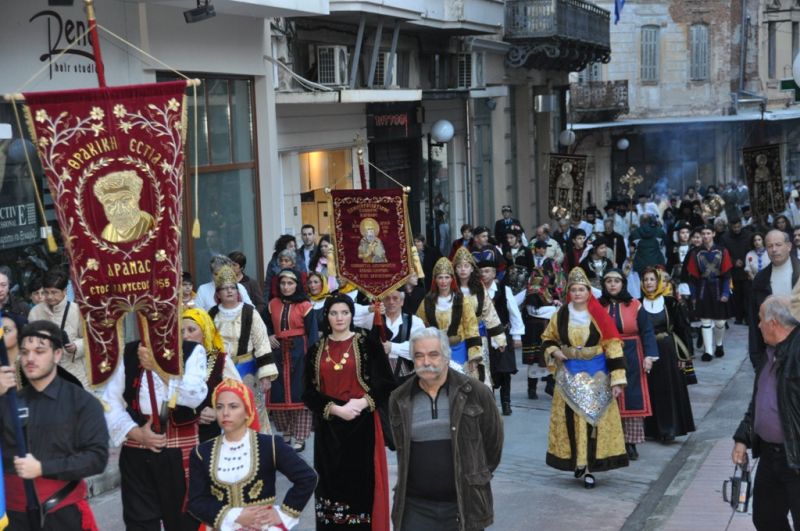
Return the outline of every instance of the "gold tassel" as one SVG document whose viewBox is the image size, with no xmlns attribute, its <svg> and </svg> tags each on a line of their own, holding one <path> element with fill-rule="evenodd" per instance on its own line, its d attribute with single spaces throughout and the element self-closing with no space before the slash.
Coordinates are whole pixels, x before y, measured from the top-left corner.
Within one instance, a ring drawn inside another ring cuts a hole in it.
<svg viewBox="0 0 800 531">
<path fill-rule="evenodd" d="M 192 228 L 191 235 L 193 239 L 200 239 L 201 235 L 201 233 L 200 222 L 198 218 L 195 218 L 193 224 Z"/>
<path fill-rule="evenodd" d="M 328 260 L 327 266 L 328 276 L 336 278 L 337 274 L 334 256 L 332 252 L 329 252 L 327 256 L 327 262 Z"/>
<path fill-rule="evenodd" d="M 416 271 L 417 277 L 421 279 L 425 278 L 425 276 L 422 265 L 420 260 L 418 251 L 416 247 L 412 245 L 412 254 L 413 266 Z"/>
<path fill-rule="evenodd" d="M 56 253 L 57 249 L 57 245 L 54 237 L 52 233 L 53 232 L 48 231 L 47 240 L 47 246 L 48 250 L 52 255 L 52 253 Z"/>
</svg>

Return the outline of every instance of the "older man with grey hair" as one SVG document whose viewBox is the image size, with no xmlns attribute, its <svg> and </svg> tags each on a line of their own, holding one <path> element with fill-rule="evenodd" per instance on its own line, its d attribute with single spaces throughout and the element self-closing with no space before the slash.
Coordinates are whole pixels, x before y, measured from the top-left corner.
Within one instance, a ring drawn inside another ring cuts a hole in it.
<svg viewBox="0 0 800 531">
<path fill-rule="evenodd" d="M 800 296 L 800 290 L 795 289 L 793 296 L 771 294 L 761 305 L 759 311 L 759 327 L 767 347 L 765 355 L 758 365 L 753 394 L 749 407 L 734 436 L 735 444 L 731 459 L 739 465 L 746 461 L 746 450 L 750 447 L 754 458 L 760 457 L 753 489 L 753 523 L 758 530 L 781 531 L 791 530 L 786 514 L 791 513 L 795 531 L 800 529 L 800 330 L 796 309 L 792 312 L 792 297 Z"/>
<path fill-rule="evenodd" d="M 491 525 L 494 520 L 490 480 L 500 461 L 503 441 L 503 426 L 491 390 L 474 380 L 449 368 L 451 353 L 447 336 L 437 328 L 428 327 L 411 335 L 409 349 L 414 362 L 415 374 L 392 393 L 389 403 L 391 424 L 397 451 L 398 477 L 392 513 L 394 528 L 401 531 L 476 531 Z"/>
</svg>

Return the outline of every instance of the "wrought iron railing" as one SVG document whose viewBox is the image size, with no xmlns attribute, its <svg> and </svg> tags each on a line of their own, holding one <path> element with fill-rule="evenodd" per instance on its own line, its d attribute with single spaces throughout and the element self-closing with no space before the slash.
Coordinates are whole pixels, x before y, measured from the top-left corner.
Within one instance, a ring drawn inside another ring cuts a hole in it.
<svg viewBox="0 0 800 531">
<path fill-rule="evenodd" d="M 629 113 L 628 94 L 628 80 L 606 82 L 598 81 L 570 84 L 570 110 L 579 121 L 592 121 L 590 120 L 580 120 L 580 115 L 592 114 L 603 115 L 603 119 L 612 119 L 621 114 Z"/>
<path fill-rule="evenodd" d="M 594 4 L 581 0 L 506 0 L 506 14 L 505 37 L 509 41 L 542 39 L 555 37 L 593 44 L 606 47 L 610 47 L 610 13 Z"/>
</svg>

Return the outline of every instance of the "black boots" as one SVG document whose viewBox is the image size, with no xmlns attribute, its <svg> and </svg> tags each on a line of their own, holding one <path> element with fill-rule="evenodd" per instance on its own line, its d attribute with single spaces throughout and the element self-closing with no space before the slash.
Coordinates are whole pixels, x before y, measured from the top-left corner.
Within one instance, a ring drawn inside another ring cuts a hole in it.
<svg viewBox="0 0 800 531">
<path fill-rule="evenodd" d="M 501 405 L 502 411 L 502 415 L 505 416 L 510 416 L 512 413 L 510 402 L 502 402 Z"/>
<path fill-rule="evenodd" d="M 551 396 L 551 398 L 554 394 L 555 385 L 554 376 L 550 375 L 542 379 L 547 382 L 546 383 L 545 389 L 545 393 Z"/>
<path fill-rule="evenodd" d="M 528 391 L 527 389 L 529 399 L 538 399 L 537 389 L 538 379 L 536 378 L 528 378 Z"/>
<path fill-rule="evenodd" d="M 725 355 L 724 350 L 722 345 L 717 345 L 714 354 L 715 357 L 720 358 L 724 356 Z"/>
<path fill-rule="evenodd" d="M 504 374 L 496 378 L 500 383 L 500 398 L 503 417 L 511 415 L 510 396 L 511 374 Z"/>
<path fill-rule="evenodd" d="M 629 459 L 630 460 L 637 460 L 639 456 L 638 451 L 635 444 L 631 443 L 625 443 L 626 452 Z"/>
</svg>

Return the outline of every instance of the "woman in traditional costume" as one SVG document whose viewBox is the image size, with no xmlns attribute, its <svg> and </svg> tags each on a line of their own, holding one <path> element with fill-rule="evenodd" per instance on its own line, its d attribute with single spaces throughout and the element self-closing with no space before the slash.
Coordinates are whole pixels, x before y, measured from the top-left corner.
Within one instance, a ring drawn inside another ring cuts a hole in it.
<svg viewBox="0 0 800 531">
<path fill-rule="evenodd" d="M 185 309 L 182 314 L 182 335 L 184 341 L 192 341 L 203 345 L 206 351 L 207 361 L 206 383 L 208 389 L 212 390 L 225 379 L 242 380 L 229 354 L 225 354 L 223 341 L 212 320 L 207 312 L 199 308 Z M 199 419 L 198 439 L 201 443 L 218 436 L 221 432 L 221 428 L 217 422 L 216 413 L 212 405 L 212 393 L 208 393 L 205 400 L 195 409 L 200 412 Z"/>
<path fill-rule="evenodd" d="M 376 409 L 385 403 L 394 387 L 392 374 L 387 355 L 378 341 L 354 330 L 353 323 L 354 304 L 350 296 L 338 294 L 331 297 L 325 302 L 323 338 L 307 352 L 303 400 L 314 416 L 314 465 L 320 477 L 315 494 L 316 529 L 321 530 L 343 529 L 389 531 L 388 473 L 383 431 Z"/>
<path fill-rule="evenodd" d="M 331 296 L 328 282 L 323 274 L 316 272 L 309 273 L 306 285 L 310 300 L 312 304 L 312 313 L 317 323 L 318 335 L 320 334 L 319 330 L 321 330 L 323 322 L 323 310 L 326 299 Z M 314 344 L 320 337 L 308 339 Z"/>
<path fill-rule="evenodd" d="M 242 302 L 237 287 L 236 274 L 230 266 L 224 265 L 213 275 L 216 289 L 215 299 L 218 304 L 210 309 L 209 313 L 222 339 L 225 352 L 231 355 L 242 380 L 254 390 L 259 418 L 259 424 L 263 427 L 269 427 L 269 422 L 264 404 L 264 394 L 269 392 L 272 381 L 277 378 L 278 372 L 271 349 L 267 328 L 262 318 L 253 306 Z"/>
<path fill-rule="evenodd" d="M 624 355 L 619 334 L 613 321 L 607 312 L 591 294 L 591 285 L 584 271 L 576 266 L 569 273 L 567 282 L 568 304 L 561 307 L 551 319 L 542 337 L 542 346 L 548 368 L 555 374 L 556 388 L 552 403 L 546 463 L 555 469 L 573 471 L 576 478 L 583 478 L 585 488 L 595 488 L 595 478 L 592 473 L 628 466 L 628 461 L 616 398 L 621 395 L 626 384 Z"/>
<path fill-rule="evenodd" d="M 625 391 L 619 398 L 619 404 L 626 449 L 629 459 L 636 460 L 639 454 L 636 445 L 645 441 L 644 418 L 652 414 L 646 376 L 659 356 L 655 335 L 647 314 L 643 309 L 641 303 L 630 295 L 627 290 L 627 280 L 620 269 L 612 269 L 603 276 L 603 293 L 599 300 L 612 318 L 621 336 L 626 364 L 626 384 Z"/>
<path fill-rule="evenodd" d="M 270 318 L 268 325 L 271 346 L 279 375 L 272 384 L 266 405 L 277 428 L 283 435 L 285 441 L 292 444 L 292 448 L 299 452 L 305 450 L 305 442 L 310 433 L 312 419 L 311 414 L 302 402 L 303 371 L 305 366 L 305 355 L 310 345 L 318 340 L 317 323 L 312 312 L 312 304 L 307 298 L 295 270 L 285 269 L 277 274 L 279 296 L 271 300 L 268 307 Z"/>
<path fill-rule="evenodd" d="M 463 368 L 463 372 L 477 378 L 478 374 L 478 366 L 483 359 L 483 350 L 478 328 L 478 322 L 475 309 L 470 301 L 456 286 L 453 265 L 447 258 L 442 257 L 435 264 L 432 272 L 433 280 L 430 291 L 423 300 L 417 311 L 417 316 L 421 318 L 426 327 L 433 326 L 445 332 L 449 338 L 451 350 L 451 361 Z"/>
<path fill-rule="evenodd" d="M 691 335 L 689 323 L 682 306 L 670 294 L 670 284 L 665 273 L 653 268 L 646 268 L 643 273 L 642 282 L 642 307 L 648 314 L 656 335 L 659 353 L 659 362 L 654 365 L 648 376 L 648 383 L 653 414 L 645 420 L 645 435 L 669 443 L 676 437 L 695 431 L 693 416 L 687 386 L 687 378 L 680 366 L 690 361 Z"/>
<path fill-rule="evenodd" d="M 225 531 L 263 529 L 276 530 L 281 529 L 288 530 L 297 525 L 301 513 L 312 494 L 316 480 L 316 472 L 279 437 L 259 433 L 258 418 L 251 389 L 237 380 L 225 379 L 213 390 L 212 403 L 224 433 L 195 447 L 190 456 L 188 511 L 207 527 Z M 275 505 L 277 470 L 293 483 L 279 507 Z"/>
<path fill-rule="evenodd" d="M 505 350 L 507 343 L 505 324 L 501 322 L 491 297 L 487 293 L 486 289 L 481 282 L 479 267 L 496 267 L 500 266 L 492 249 L 479 253 L 480 263 L 477 263 L 475 257 L 467 249 L 462 247 L 457 250 L 452 260 L 453 267 L 456 275 L 456 282 L 466 301 L 467 299 L 474 308 L 482 343 L 482 364 L 478 367 L 480 380 L 484 381 L 486 374 L 486 366 L 490 363 L 489 348 L 491 346 L 501 352 Z"/>
<path fill-rule="evenodd" d="M 338 282 L 336 278 L 336 270 L 333 263 L 332 250 L 332 246 L 329 235 L 322 235 L 315 250 L 311 257 L 308 269 L 309 275 L 312 273 L 319 273 L 324 277 L 331 291 L 335 290 L 338 286 Z"/>
</svg>

